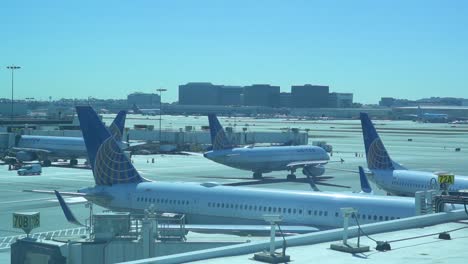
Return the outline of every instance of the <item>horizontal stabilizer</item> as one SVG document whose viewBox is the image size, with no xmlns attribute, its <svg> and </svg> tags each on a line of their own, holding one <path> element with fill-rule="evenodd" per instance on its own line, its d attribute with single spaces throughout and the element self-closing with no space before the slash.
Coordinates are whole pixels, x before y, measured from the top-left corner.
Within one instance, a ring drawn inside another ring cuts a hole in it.
<svg viewBox="0 0 468 264">
<path fill-rule="evenodd" d="M 67 196 L 78 197 L 83 197 L 88 196 L 90 195 L 82 193 L 74 192 L 61 192 L 61 195 Z M 23 192 L 41 193 L 44 194 L 55 194 L 55 191 L 41 190 L 23 190 Z"/>
</svg>

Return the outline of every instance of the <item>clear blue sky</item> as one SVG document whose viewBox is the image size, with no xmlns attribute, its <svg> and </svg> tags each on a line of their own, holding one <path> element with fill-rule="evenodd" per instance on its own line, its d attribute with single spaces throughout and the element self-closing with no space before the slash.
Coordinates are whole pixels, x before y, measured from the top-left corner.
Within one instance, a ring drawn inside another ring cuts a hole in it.
<svg viewBox="0 0 468 264">
<path fill-rule="evenodd" d="M 254 0 L 212 1 L 98 0 L 86 1 L 15 0 L 2 2 L 0 9 L 0 98 L 10 98 L 10 73 L 4 68 L 11 63 L 22 67 L 15 76 L 15 97 L 54 98 L 126 98 L 127 94 L 137 91 L 150 92 L 162 87 L 169 89 L 164 96 L 168 101 L 177 101 L 178 85 L 191 81 L 209 81 L 217 84 L 244 85 L 255 83 L 268 83 L 281 86 L 281 91 L 289 91 L 291 85 L 308 83 L 329 85 L 332 92 L 354 92 L 355 101 L 374 104 L 383 96 L 414 99 L 433 96 L 468 97 L 468 1 L 459 0 L 445 1 L 416 0 L 322 1 L 264 1 Z"/>
</svg>

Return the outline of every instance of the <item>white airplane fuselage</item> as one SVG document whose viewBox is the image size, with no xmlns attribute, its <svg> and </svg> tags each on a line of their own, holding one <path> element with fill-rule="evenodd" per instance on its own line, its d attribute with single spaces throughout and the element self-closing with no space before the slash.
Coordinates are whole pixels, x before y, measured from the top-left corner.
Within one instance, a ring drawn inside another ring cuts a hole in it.
<svg viewBox="0 0 468 264">
<path fill-rule="evenodd" d="M 26 149 L 23 151 L 28 152 L 27 148 L 28 149 L 35 150 L 43 150 L 48 151 L 47 158 L 52 159 L 56 158 L 63 159 L 75 159 L 80 158 L 87 159 L 88 156 L 86 150 L 85 144 L 83 138 L 79 137 L 69 137 L 47 136 L 38 136 L 22 135 L 15 148 L 22 149 Z"/>
<path fill-rule="evenodd" d="M 256 172 L 265 173 L 273 171 L 277 171 L 288 170 L 287 165 L 294 162 L 321 160 L 329 160 L 329 157 L 325 150 L 319 147 L 313 146 L 281 146 L 279 147 L 249 147 L 218 150 L 214 150 L 204 153 L 204 157 L 216 162 L 222 164 L 235 168 L 245 170 Z"/>
<path fill-rule="evenodd" d="M 414 196 L 415 192 L 433 189 L 437 189 L 438 181 L 438 176 L 435 174 L 430 172 L 406 170 L 370 170 L 373 172 L 367 177 L 380 188 L 391 194 L 401 196 Z M 455 184 L 448 187 L 450 192 L 468 188 L 468 176 L 455 175 Z"/>
<path fill-rule="evenodd" d="M 111 186 L 97 186 L 80 190 L 83 193 L 103 194 L 110 196 L 108 202 L 94 201 L 98 204 L 109 209 L 141 213 L 153 205 L 156 211 L 181 213 L 185 214 L 187 224 L 265 224 L 263 216 L 267 214 L 275 214 L 282 215 L 284 225 L 302 225 L 323 228 L 342 227 L 343 220 L 340 208 L 347 207 L 357 208 L 359 223 L 370 223 L 408 217 L 415 215 L 414 199 L 403 197 L 390 197 L 355 194 L 300 191 L 290 191 L 270 189 L 231 187 L 208 183 L 204 184 L 190 183 L 144 182 L 136 184 L 118 184 Z M 355 224 L 354 220 L 349 224 Z"/>
</svg>

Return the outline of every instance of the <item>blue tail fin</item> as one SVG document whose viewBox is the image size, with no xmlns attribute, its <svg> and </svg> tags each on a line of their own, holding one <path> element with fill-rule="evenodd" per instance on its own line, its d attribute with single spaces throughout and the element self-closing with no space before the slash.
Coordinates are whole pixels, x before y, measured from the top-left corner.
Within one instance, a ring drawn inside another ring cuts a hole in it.
<svg viewBox="0 0 468 264">
<path fill-rule="evenodd" d="M 361 124 L 362 126 L 363 136 L 365 148 L 368 167 L 370 169 L 390 170 L 399 169 L 403 169 L 403 167 L 396 163 L 392 161 L 379 136 L 367 113 L 360 113 Z"/>
<path fill-rule="evenodd" d="M 115 139 L 116 141 L 120 141 L 122 140 L 123 132 L 125 125 L 126 115 L 126 111 L 123 110 L 119 112 L 116 117 L 112 123 L 109 127 L 111 134 Z"/>
<path fill-rule="evenodd" d="M 361 187 L 361 191 L 362 193 L 366 193 L 370 194 L 373 193 L 372 189 L 366 176 L 362 167 L 360 165 L 359 167 L 360 183 Z"/>
<path fill-rule="evenodd" d="M 88 154 L 89 159 L 93 172 L 96 185 L 110 185 L 128 183 L 139 183 L 147 180 L 140 176 L 129 159 L 118 145 L 116 141 L 111 135 L 92 108 L 88 106 L 77 106 L 76 108 L 80 124 Z"/>
<path fill-rule="evenodd" d="M 224 130 L 215 114 L 209 114 L 208 116 L 210 129 L 211 139 L 213 150 L 229 149 L 233 147 L 226 136 Z"/>
</svg>

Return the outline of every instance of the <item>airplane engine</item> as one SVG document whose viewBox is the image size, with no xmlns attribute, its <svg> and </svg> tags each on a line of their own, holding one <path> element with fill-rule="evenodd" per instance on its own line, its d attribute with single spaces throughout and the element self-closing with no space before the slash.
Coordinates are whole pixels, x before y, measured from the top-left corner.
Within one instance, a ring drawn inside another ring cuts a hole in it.
<svg viewBox="0 0 468 264">
<path fill-rule="evenodd" d="M 20 151 L 16 153 L 16 156 L 17 160 L 22 161 L 32 161 L 37 159 L 38 158 L 36 153 L 24 151 Z"/>
<path fill-rule="evenodd" d="M 325 171 L 325 168 L 320 166 L 318 167 L 313 167 L 309 166 L 311 167 L 304 167 L 302 172 L 303 172 L 304 175 L 306 175 L 314 177 L 323 175 Z"/>
</svg>

